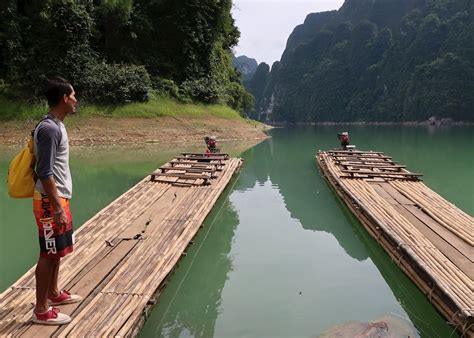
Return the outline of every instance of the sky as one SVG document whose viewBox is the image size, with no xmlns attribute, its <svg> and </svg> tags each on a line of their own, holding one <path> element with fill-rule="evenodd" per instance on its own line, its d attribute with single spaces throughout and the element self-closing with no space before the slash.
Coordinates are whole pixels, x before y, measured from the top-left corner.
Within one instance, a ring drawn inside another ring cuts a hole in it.
<svg viewBox="0 0 474 338">
<path fill-rule="evenodd" d="M 339 9 L 345 0 L 255 0 L 233 0 L 232 14 L 235 20 L 235 24 L 240 30 L 241 34 L 238 46 L 234 47 L 234 54 L 237 56 L 244 55 L 256 59 L 258 63 L 265 62 L 271 66 L 274 61 L 280 60 L 282 54 L 285 48 L 288 37 L 296 26 L 303 23 L 307 14 L 317 12 Z"/>
</svg>

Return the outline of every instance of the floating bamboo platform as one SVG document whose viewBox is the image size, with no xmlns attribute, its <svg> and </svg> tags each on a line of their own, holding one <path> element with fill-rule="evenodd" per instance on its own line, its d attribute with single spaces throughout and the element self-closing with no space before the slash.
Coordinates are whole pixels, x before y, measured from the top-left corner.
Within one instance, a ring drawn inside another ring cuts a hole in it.
<svg viewBox="0 0 474 338">
<path fill-rule="evenodd" d="M 72 322 L 61 327 L 35 325 L 30 322 L 35 300 L 35 288 L 34 267 L 15 283 L 0 295 L 0 336 L 42 337 L 47 336 L 136 336 L 144 322 L 149 310 L 155 303 L 169 275 L 202 225 L 209 212 L 242 163 L 241 159 L 231 158 L 226 154 L 182 154 L 145 178 L 90 219 L 76 231 L 75 251 L 61 260 L 60 286 L 84 297 L 81 303 L 59 306 L 62 312 L 71 315 Z"/>
<path fill-rule="evenodd" d="M 335 150 L 326 152 L 318 151 L 317 163 L 330 185 L 360 221 L 373 238 L 385 249 L 392 259 L 419 288 L 428 299 L 463 336 L 474 337 L 474 286 L 473 251 L 474 237 L 473 218 L 427 187 L 420 179 L 421 174 L 413 173 L 380 152 L 349 151 Z"/>
</svg>

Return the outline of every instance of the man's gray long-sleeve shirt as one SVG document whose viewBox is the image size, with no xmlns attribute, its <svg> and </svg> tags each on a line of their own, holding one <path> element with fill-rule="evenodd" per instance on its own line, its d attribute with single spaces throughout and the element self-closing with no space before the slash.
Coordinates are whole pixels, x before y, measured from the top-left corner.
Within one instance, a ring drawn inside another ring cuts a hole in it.
<svg viewBox="0 0 474 338">
<path fill-rule="evenodd" d="M 55 181 L 59 196 L 68 199 L 72 198 L 72 180 L 69 165 L 69 148 L 67 132 L 63 123 L 49 114 L 48 117 L 39 123 L 34 133 L 34 148 L 36 159 L 36 172 L 38 179 L 35 189 L 43 193 L 44 191 L 41 180 L 53 176 Z"/>
</svg>

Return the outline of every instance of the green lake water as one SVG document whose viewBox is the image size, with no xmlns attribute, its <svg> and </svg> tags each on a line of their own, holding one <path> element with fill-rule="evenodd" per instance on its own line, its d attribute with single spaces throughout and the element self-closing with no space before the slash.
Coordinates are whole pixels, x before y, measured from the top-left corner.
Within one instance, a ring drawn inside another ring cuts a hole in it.
<svg viewBox="0 0 474 338">
<path fill-rule="evenodd" d="M 141 337 L 314 337 L 331 328 L 353 321 L 375 321 L 390 318 L 404 329 L 422 337 L 442 337 L 457 336 L 443 318 L 368 234 L 331 190 L 318 171 L 315 161 L 316 150 L 338 147 L 336 132 L 348 130 L 358 149 L 384 151 L 412 171 L 424 173 L 424 183 L 472 216 L 474 210 L 473 127 L 444 127 L 354 126 L 346 127 L 320 126 L 271 130 L 271 138 L 242 153 L 242 144 L 223 144 L 223 150 L 244 159 L 244 166 L 218 201 L 188 252 L 181 261 L 142 330 Z M 179 151 L 194 150 L 188 148 L 165 150 L 150 145 L 145 147 L 73 147 L 71 157 L 74 186 L 72 209 L 76 228 L 154 169 L 170 159 Z M 12 200 L 6 196 L 6 183 L 0 186 L 0 290 L 4 290 L 36 262 L 38 248 L 30 200 Z M 0 148 L 0 180 L 4 182 L 8 163 L 16 149 Z"/>
</svg>

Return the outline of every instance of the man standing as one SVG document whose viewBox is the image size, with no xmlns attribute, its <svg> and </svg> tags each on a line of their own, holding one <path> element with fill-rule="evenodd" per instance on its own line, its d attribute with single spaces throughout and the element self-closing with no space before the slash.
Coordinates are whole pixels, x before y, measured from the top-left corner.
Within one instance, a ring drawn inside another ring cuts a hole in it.
<svg viewBox="0 0 474 338">
<path fill-rule="evenodd" d="M 33 209 L 39 231 L 40 255 L 35 271 L 36 285 L 36 303 L 32 318 L 33 322 L 50 325 L 62 325 L 70 322 L 71 318 L 67 315 L 60 312 L 54 305 L 73 303 L 81 301 L 82 297 L 73 295 L 66 291 L 58 289 L 58 276 L 60 264 L 60 258 L 73 251 L 73 229 L 69 201 L 72 196 L 72 181 L 69 166 L 69 148 L 67 132 L 63 123 L 66 116 L 76 112 L 77 102 L 74 89 L 69 82 L 61 78 L 55 78 L 49 81 L 45 95 L 48 101 L 49 111 L 48 115 L 40 121 L 34 132 L 34 147 L 36 159 L 36 172 L 38 177 L 33 198 Z"/>
</svg>

